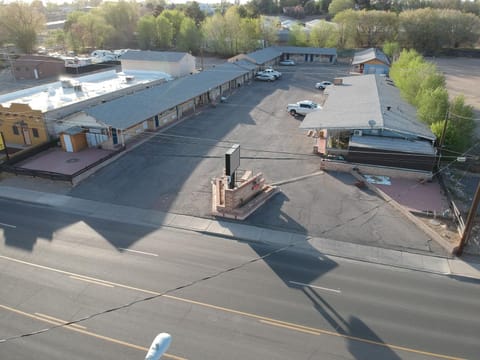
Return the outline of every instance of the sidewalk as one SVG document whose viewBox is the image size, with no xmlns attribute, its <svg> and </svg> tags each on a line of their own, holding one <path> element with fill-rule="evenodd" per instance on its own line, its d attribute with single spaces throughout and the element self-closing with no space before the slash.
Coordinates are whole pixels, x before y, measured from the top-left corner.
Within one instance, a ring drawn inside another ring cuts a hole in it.
<svg viewBox="0 0 480 360">
<path fill-rule="evenodd" d="M 415 270 L 438 274 L 471 278 L 480 280 L 480 264 L 473 262 L 469 259 L 435 257 L 401 251 L 362 245 L 337 241 L 319 237 L 314 237 L 225 221 L 208 219 L 129 207 L 109 204 L 67 196 L 7 186 L 0 186 L 0 197 L 53 207 L 69 213 L 110 220 L 148 226 L 175 228 L 240 240 L 266 243 L 281 247 L 286 246 L 294 247 L 300 251 L 307 251 L 313 247 L 319 252 L 328 256 L 334 256 L 390 266 Z"/>
</svg>

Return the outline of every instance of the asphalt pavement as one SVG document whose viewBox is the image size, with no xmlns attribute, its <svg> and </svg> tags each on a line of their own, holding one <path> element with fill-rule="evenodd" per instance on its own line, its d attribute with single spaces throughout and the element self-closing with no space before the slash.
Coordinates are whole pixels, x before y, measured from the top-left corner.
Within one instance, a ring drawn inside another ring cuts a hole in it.
<svg viewBox="0 0 480 360">
<path fill-rule="evenodd" d="M 299 251 L 307 251 L 313 247 L 320 253 L 330 256 L 335 256 L 384 265 L 446 275 L 480 279 L 480 264 L 474 262 L 467 258 L 451 258 L 431 256 L 403 251 L 370 246 L 333 240 L 327 238 L 310 236 L 221 220 L 195 217 L 127 206 L 110 204 L 63 195 L 48 193 L 22 188 L 0 185 L 0 197 L 18 201 L 27 202 L 52 207 L 70 213 L 133 224 L 181 229 L 243 241 L 266 243 L 280 247 L 294 248 Z"/>
</svg>

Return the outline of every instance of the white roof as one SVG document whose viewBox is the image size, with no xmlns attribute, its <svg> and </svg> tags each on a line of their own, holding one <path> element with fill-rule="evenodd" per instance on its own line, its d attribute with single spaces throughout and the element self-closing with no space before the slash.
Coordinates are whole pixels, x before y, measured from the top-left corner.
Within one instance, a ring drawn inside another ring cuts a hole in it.
<svg viewBox="0 0 480 360">
<path fill-rule="evenodd" d="M 38 110 L 45 112 L 53 110 L 89 99 L 136 85 L 144 83 L 144 84 L 161 79 L 169 79 L 170 75 L 160 72 L 130 71 L 122 73 L 117 73 L 113 70 L 99 73 L 73 78 L 61 78 L 64 80 L 70 80 L 71 87 L 62 87 L 62 81 L 58 81 L 2 95 L 0 95 L 0 104 L 6 107 L 10 107 L 12 103 L 28 104 L 34 110 Z M 73 86 L 76 86 L 77 92 Z M 81 91 L 77 90 L 81 87 Z"/>
</svg>

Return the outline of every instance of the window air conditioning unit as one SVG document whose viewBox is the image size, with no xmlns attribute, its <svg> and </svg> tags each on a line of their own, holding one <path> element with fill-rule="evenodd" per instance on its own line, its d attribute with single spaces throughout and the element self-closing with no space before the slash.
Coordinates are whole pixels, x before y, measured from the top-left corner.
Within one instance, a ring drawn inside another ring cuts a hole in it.
<svg viewBox="0 0 480 360">
<path fill-rule="evenodd" d="M 353 135 L 356 136 L 362 136 L 362 130 L 354 130 Z"/>
</svg>

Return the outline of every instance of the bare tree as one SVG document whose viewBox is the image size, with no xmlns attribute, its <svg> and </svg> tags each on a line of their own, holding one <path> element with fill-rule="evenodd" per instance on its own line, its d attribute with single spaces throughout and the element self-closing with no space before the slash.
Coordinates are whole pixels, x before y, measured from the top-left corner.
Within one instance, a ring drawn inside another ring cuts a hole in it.
<svg viewBox="0 0 480 360">
<path fill-rule="evenodd" d="M 37 33 L 45 26 L 45 19 L 42 13 L 38 11 L 36 7 L 22 2 L 14 2 L 0 8 L 0 28 L 3 28 L 6 34 L 7 40 L 12 42 L 22 51 L 26 53 L 32 53 L 34 49 L 37 39 Z"/>
</svg>

